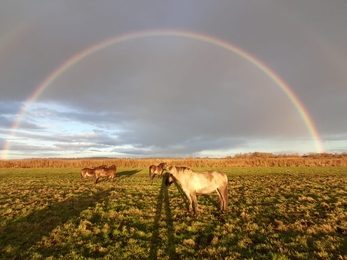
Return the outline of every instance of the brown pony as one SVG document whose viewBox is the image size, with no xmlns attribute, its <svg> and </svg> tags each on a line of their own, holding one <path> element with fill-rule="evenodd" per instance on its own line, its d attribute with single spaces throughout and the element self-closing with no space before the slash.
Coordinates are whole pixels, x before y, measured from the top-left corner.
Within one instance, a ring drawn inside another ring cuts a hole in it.
<svg viewBox="0 0 347 260">
<path fill-rule="evenodd" d="M 228 202 L 228 180 L 227 175 L 223 172 L 214 170 L 206 172 L 196 172 L 187 167 L 182 167 L 170 166 L 166 168 L 168 173 L 165 182 L 166 186 L 170 186 L 174 181 L 178 181 L 187 198 L 189 202 L 189 213 L 192 213 L 192 202 L 194 202 L 194 210 L 196 215 L 198 212 L 198 206 L 196 194 L 208 194 L 216 191 L 219 197 L 220 201 L 220 208 L 221 212 L 225 212 L 227 210 Z"/>
<path fill-rule="evenodd" d="M 113 165 L 109 167 L 99 167 L 95 169 L 95 184 L 97 183 L 99 178 L 102 177 L 109 177 L 107 178 L 113 181 L 116 173 L 116 167 L 117 166 Z"/>
<path fill-rule="evenodd" d="M 156 173 L 159 176 L 157 177 L 162 177 L 163 172 L 167 166 L 167 163 L 165 162 L 163 162 L 158 165 L 159 166 L 153 165 L 149 166 L 149 174 L 150 180 L 154 180 L 153 179 Z"/>
<path fill-rule="evenodd" d="M 81 179 L 85 179 L 87 177 L 91 177 L 95 175 L 94 170 L 96 169 L 94 168 L 95 169 L 88 168 L 84 168 L 80 171 Z"/>
<path fill-rule="evenodd" d="M 100 166 L 93 168 L 84 168 L 80 171 L 81 179 L 86 179 L 86 177 L 94 177 L 95 179 L 95 170 L 101 168 L 105 168 L 108 166 L 104 165 L 100 165 Z"/>
</svg>

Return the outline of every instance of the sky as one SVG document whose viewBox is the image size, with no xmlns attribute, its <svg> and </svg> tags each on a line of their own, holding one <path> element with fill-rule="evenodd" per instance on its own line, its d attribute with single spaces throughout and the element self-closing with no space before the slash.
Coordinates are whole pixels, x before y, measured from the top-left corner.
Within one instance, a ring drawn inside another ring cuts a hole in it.
<svg viewBox="0 0 347 260">
<path fill-rule="evenodd" d="M 0 159 L 114 157 L 138 158 L 157 157 L 223 157 L 246 153 L 263 152 L 278 154 L 347 153 L 347 15 L 347 0 L 301 0 L 281 1 L 259 0 L 235 1 L 184 0 L 172 1 L 106 1 L 82 0 L 68 1 L 6 0 L 0 3 Z"/>
</svg>

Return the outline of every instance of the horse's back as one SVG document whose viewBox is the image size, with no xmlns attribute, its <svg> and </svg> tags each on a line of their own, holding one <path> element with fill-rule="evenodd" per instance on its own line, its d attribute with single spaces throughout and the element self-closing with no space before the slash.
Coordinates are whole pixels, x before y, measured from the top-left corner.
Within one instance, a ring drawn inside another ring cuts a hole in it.
<svg viewBox="0 0 347 260">
<path fill-rule="evenodd" d="M 197 193 L 210 193 L 225 186 L 228 182 L 226 174 L 223 172 L 215 170 L 206 172 L 196 172 L 192 170 L 185 169 L 186 178 L 185 182 L 188 188 L 189 186 L 191 190 L 196 190 Z"/>
<path fill-rule="evenodd" d="M 112 166 L 108 168 L 99 168 L 95 170 L 96 174 L 100 176 L 114 176 L 116 171 L 116 166 Z"/>
<path fill-rule="evenodd" d="M 226 173 L 225 173 L 221 171 L 215 170 L 211 170 L 213 171 L 209 171 L 207 172 L 213 176 L 213 178 L 214 178 L 219 180 L 228 182 L 228 179 Z"/>
<path fill-rule="evenodd" d="M 223 186 L 228 185 L 228 178 L 226 174 L 227 173 L 221 172 L 223 171 L 214 170 L 210 172 L 213 177 L 214 182 L 215 181 L 218 187 L 225 187 Z"/>
</svg>

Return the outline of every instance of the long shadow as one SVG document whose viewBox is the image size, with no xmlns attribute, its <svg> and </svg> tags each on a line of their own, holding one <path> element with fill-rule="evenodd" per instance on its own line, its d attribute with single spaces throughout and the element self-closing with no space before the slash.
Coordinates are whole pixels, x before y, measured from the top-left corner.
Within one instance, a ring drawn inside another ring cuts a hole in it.
<svg viewBox="0 0 347 260">
<path fill-rule="evenodd" d="M 129 171 L 123 171 L 115 174 L 114 179 L 115 182 L 117 179 L 121 180 L 119 179 L 127 178 L 141 171 L 142 170 L 133 170 Z M 98 183 L 110 181 L 107 177 L 100 177 L 98 181 Z"/>
<path fill-rule="evenodd" d="M 97 202 L 103 201 L 109 196 L 111 189 L 100 191 L 95 193 L 91 196 L 89 191 L 84 192 L 75 197 L 70 198 L 61 202 L 54 203 L 40 210 L 33 212 L 26 216 L 13 221 L 4 226 L 0 227 L 0 259 L 26 259 L 28 252 L 27 251 L 44 237 L 50 234 L 56 227 L 79 217 L 81 212 L 89 207 L 95 206 Z"/>
<path fill-rule="evenodd" d="M 189 209 L 189 202 L 187 197 L 185 193 L 179 184 L 176 183 L 178 182 L 174 182 L 175 186 L 176 186 L 180 196 L 182 198 L 185 205 L 187 212 Z"/>
<path fill-rule="evenodd" d="M 211 194 L 202 195 L 206 200 L 210 202 L 210 204 L 211 204 L 215 207 L 216 211 L 218 210 L 219 212 L 220 206 L 220 201 L 218 196 L 215 191 L 213 195 Z"/>
<path fill-rule="evenodd" d="M 136 169 L 136 170 L 127 171 L 123 171 L 118 173 L 116 173 L 115 178 L 122 178 L 129 177 L 141 171 L 141 170 Z"/>
<path fill-rule="evenodd" d="M 168 189 L 165 184 L 165 179 L 166 175 L 163 175 L 161 187 L 157 199 L 156 211 L 154 221 L 154 230 L 152 235 L 150 252 L 148 259 L 158 259 L 158 249 L 162 249 L 162 239 L 159 237 L 160 221 L 162 217 L 163 207 L 165 212 L 165 221 L 167 226 L 167 230 L 168 242 L 165 252 L 169 255 L 169 259 L 173 260 L 180 259 L 178 254 L 176 252 L 174 237 L 174 233 L 172 213 L 171 213 Z"/>
</svg>

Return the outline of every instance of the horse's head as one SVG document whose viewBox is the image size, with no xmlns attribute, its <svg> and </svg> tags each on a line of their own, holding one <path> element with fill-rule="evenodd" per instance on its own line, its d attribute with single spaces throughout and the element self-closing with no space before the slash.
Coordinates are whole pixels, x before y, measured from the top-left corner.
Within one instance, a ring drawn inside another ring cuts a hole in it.
<svg viewBox="0 0 347 260">
<path fill-rule="evenodd" d="M 172 183 L 176 181 L 176 178 L 170 173 L 168 173 L 166 178 L 165 183 L 166 186 L 170 186 Z"/>
<path fill-rule="evenodd" d="M 163 162 L 158 165 L 158 166 L 162 168 L 164 171 L 167 167 L 169 165 L 165 162 Z"/>
</svg>

